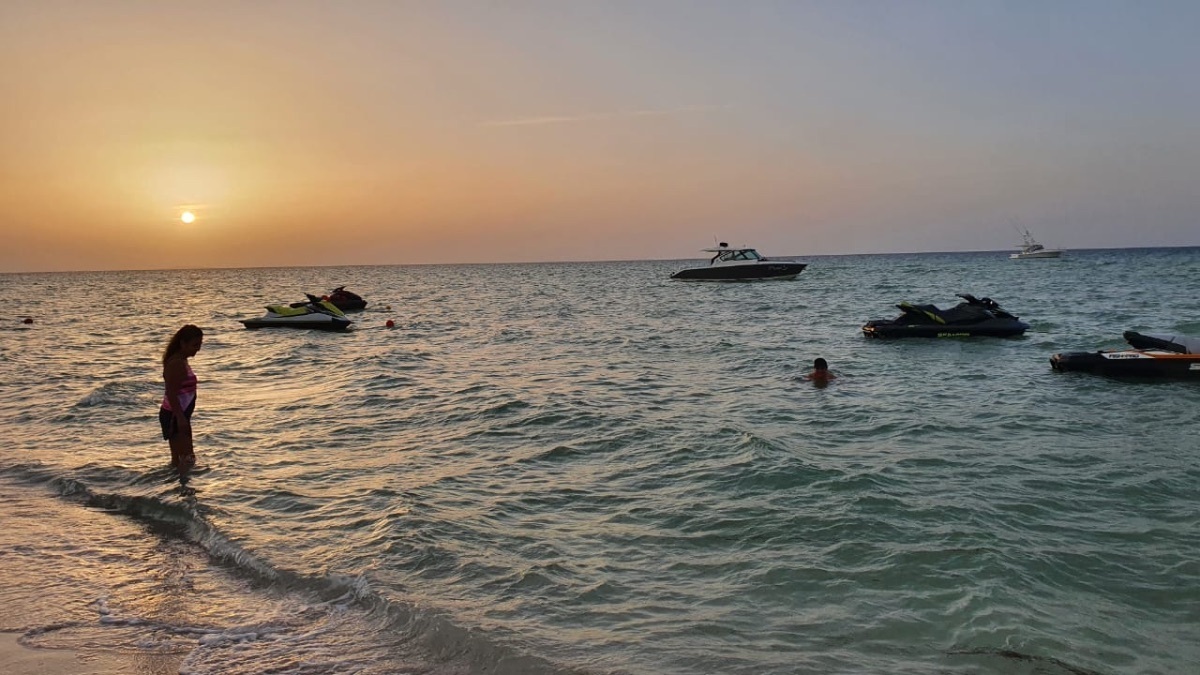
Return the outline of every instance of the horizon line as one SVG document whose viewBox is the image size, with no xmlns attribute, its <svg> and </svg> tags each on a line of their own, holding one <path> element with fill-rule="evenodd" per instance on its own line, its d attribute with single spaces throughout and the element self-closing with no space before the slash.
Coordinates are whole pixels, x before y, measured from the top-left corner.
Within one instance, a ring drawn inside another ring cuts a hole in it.
<svg viewBox="0 0 1200 675">
<path fill-rule="evenodd" d="M 533 260 L 466 262 L 360 263 L 346 263 L 295 265 L 271 265 L 143 268 L 34 270 L 0 271 L 0 275 L 99 273 L 208 271 L 214 271 L 331 268 L 350 267 L 412 267 L 445 266 L 528 265 L 593 264 L 644 262 L 669 262 L 699 260 L 708 256 L 677 258 L 602 259 L 598 260 Z M 860 256 L 971 254 L 990 254 L 1011 253 L 1015 248 L 998 249 L 947 250 L 937 251 L 907 251 L 806 254 L 765 256 L 769 258 L 822 258 Z M 1063 250 L 1067 253 L 1074 251 L 1101 251 L 1200 248 L 1200 244 L 1178 245 L 1098 247 L 1083 247 Z"/>
</svg>

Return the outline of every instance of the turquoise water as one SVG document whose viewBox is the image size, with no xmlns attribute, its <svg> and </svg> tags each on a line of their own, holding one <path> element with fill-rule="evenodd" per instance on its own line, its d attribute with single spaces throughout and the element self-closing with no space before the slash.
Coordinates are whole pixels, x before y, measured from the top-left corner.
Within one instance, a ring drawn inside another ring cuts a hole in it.
<svg viewBox="0 0 1200 675">
<path fill-rule="evenodd" d="M 1200 334 L 1200 249 L 1074 251 L 1062 260 L 1009 261 L 1004 253 L 813 257 L 795 282 L 690 284 L 668 281 L 682 261 L 506 265 L 324 268 L 0 275 L 0 289 L 16 308 L 0 330 L 0 603 L 0 630 L 21 631 L 30 646 L 122 650 L 152 659 L 175 658 L 187 673 L 327 672 L 332 673 L 1178 673 L 1200 663 L 1200 388 L 1185 382 L 1129 382 L 1050 371 L 1052 352 L 1120 347 L 1123 329 Z M 195 426 L 201 466 L 191 495 L 172 482 L 156 419 L 161 392 L 159 354 L 171 332 L 188 321 L 206 328 L 205 348 L 191 362 L 201 381 Z M 991 297 L 1033 326 L 1021 340 L 871 341 L 857 330 L 868 319 L 894 317 L 899 300 L 951 305 L 956 291 Z M 372 302 L 351 334 L 243 330 L 236 319 L 261 315 L 261 306 L 344 284 Z M 815 356 L 826 358 L 840 378 L 824 389 L 799 379 Z"/>
</svg>

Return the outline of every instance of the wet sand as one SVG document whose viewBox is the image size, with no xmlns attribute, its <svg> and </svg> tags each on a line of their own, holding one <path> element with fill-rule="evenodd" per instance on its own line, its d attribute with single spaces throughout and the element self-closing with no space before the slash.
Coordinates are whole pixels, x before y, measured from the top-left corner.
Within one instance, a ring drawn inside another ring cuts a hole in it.
<svg viewBox="0 0 1200 675">
<path fill-rule="evenodd" d="M 84 656 L 72 650 L 40 649 L 26 647 L 18 643 L 19 633 L 0 633 L 0 672 L 9 675 L 172 675 L 178 673 L 182 655 L 155 655 L 149 658 L 144 654 L 126 654 L 111 652 Z"/>
</svg>

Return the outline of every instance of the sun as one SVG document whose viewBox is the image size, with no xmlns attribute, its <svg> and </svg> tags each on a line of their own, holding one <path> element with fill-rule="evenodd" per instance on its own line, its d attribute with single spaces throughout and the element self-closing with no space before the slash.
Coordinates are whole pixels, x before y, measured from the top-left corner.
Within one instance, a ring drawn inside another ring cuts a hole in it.
<svg viewBox="0 0 1200 675">
<path fill-rule="evenodd" d="M 186 211 L 182 213 L 180 220 L 184 223 L 189 224 L 195 221 L 195 215 L 190 211 Z"/>
</svg>

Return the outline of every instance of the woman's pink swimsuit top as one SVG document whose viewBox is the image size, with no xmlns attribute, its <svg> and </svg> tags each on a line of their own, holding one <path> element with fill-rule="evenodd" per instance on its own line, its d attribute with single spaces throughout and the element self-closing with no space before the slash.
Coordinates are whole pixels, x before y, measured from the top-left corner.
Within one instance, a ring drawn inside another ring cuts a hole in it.
<svg viewBox="0 0 1200 675">
<path fill-rule="evenodd" d="M 187 366 L 187 373 L 179 389 L 179 395 L 180 403 L 185 410 L 189 407 L 196 398 L 197 386 L 198 380 L 189 363 Z M 168 396 L 164 395 L 161 407 L 166 410 L 172 410 L 172 406 Z"/>
</svg>

